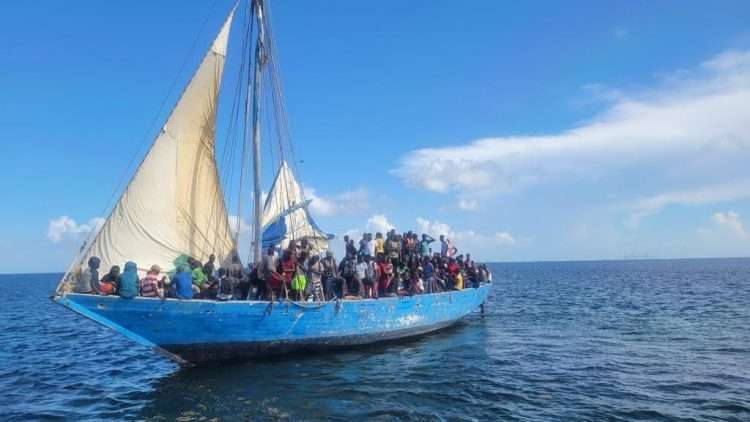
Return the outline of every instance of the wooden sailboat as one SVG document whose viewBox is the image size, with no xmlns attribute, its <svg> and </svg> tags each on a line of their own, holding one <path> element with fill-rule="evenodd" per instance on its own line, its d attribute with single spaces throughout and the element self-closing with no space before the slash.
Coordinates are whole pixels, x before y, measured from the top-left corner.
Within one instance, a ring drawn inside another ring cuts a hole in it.
<svg viewBox="0 0 750 422">
<path fill-rule="evenodd" d="M 185 300 L 136 297 L 132 299 L 108 296 L 74 293 L 73 286 L 90 257 L 100 257 L 102 269 L 132 261 L 141 265 L 140 271 L 153 264 L 169 270 L 179 256 L 192 256 L 203 262 L 213 253 L 221 263 L 237 251 L 238 236 L 231 228 L 215 154 L 216 112 L 229 35 L 235 9 L 228 16 L 171 113 L 102 227 L 83 247 L 60 283 L 53 298 L 55 302 L 116 331 L 181 363 L 241 358 L 310 348 L 314 349 L 363 344 L 421 334 L 449 326 L 485 302 L 490 284 L 458 291 L 404 297 L 300 303 L 294 302 Z M 291 167 L 280 156 L 276 176 L 264 204 L 261 191 L 260 114 L 263 74 L 274 59 L 264 0 L 251 0 L 248 5 L 251 28 L 241 31 L 255 42 L 252 84 L 247 90 L 245 127 L 252 130 L 253 194 L 253 260 L 259 262 L 262 248 L 269 245 L 284 247 L 291 241 L 306 238 L 316 251 L 326 251 L 330 237 L 317 226 L 307 210 L 309 205 Z"/>
</svg>

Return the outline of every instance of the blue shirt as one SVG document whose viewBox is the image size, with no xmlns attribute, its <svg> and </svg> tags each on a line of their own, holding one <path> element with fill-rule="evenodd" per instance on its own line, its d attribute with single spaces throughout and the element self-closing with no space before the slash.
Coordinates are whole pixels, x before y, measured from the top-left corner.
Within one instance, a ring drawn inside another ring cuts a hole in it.
<svg viewBox="0 0 750 422">
<path fill-rule="evenodd" d="M 192 299 L 193 290 L 192 289 L 192 276 L 190 272 L 180 272 L 175 275 L 173 281 L 175 284 L 176 296 L 181 299 Z"/>
<path fill-rule="evenodd" d="M 429 244 L 432 242 L 427 240 L 423 240 L 421 241 L 420 242 L 420 251 L 422 256 L 428 256 L 429 254 Z"/>
<path fill-rule="evenodd" d="M 428 279 L 432 277 L 434 273 L 434 268 L 431 262 L 428 262 L 425 266 L 424 264 L 423 271 L 424 279 Z"/>
</svg>

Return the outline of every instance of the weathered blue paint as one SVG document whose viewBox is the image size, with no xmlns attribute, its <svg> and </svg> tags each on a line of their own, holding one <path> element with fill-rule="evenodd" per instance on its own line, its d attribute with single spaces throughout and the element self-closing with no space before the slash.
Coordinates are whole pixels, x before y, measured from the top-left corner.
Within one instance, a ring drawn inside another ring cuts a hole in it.
<svg viewBox="0 0 750 422">
<path fill-rule="evenodd" d="M 476 289 L 472 288 L 435 294 L 362 300 L 343 300 L 324 304 L 256 301 L 163 300 L 148 298 L 121 299 L 115 296 L 102 296 L 71 293 L 53 298 L 56 302 L 121 333 L 132 340 L 149 347 L 167 350 L 167 355 L 174 354 L 191 362 L 239 358 L 305 349 L 315 349 L 356 345 L 394 339 L 421 334 L 448 326 L 475 309 L 486 300 L 490 285 L 486 284 Z"/>
</svg>

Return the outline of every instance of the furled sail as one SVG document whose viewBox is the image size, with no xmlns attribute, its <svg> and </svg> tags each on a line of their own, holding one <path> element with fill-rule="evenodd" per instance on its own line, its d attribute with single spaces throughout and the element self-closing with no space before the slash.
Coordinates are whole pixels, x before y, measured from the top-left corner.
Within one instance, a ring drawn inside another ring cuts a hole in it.
<svg viewBox="0 0 750 422">
<path fill-rule="evenodd" d="M 101 268 L 106 272 L 111 265 L 122 265 L 128 261 L 134 261 L 142 271 L 155 263 L 167 271 L 174 268 L 173 260 L 183 254 L 205 261 L 213 252 L 221 263 L 235 248 L 229 225 L 215 159 L 215 126 L 217 103 L 227 48 L 228 37 L 234 10 L 229 15 L 172 112 L 118 202 L 78 263 L 84 268 L 89 257 L 96 256 L 101 259 Z"/>
<path fill-rule="evenodd" d="M 261 220 L 263 249 L 272 246 L 279 246 L 285 249 L 291 240 L 307 239 L 311 244 L 313 252 L 320 252 L 328 249 L 328 241 L 333 237 L 324 233 L 315 223 L 307 208 L 310 202 L 305 200 L 301 189 L 286 161 L 282 162 L 265 203 Z"/>
</svg>

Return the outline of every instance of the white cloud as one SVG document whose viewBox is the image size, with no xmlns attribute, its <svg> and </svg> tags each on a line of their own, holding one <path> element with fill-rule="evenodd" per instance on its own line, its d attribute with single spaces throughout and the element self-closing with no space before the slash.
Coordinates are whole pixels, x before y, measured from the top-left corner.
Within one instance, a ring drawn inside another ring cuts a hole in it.
<svg viewBox="0 0 750 422">
<path fill-rule="evenodd" d="M 517 190 L 535 184 L 577 182 L 583 180 L 606 180 L 622 174 L 621 170 L 638 166 L 646 166 L 651 184 L 658 176 L 666 177 L 681 172 L 696 180 L 721 180 L 730 173 L 740 177 L 750 177 L 750 168 L 742 158 L 750 154 L 750 121 L 746 108 L 750 101 L 750 50 L 722 53 L 692 70 L 677 72 L 663 79 L 660 87 L 646 91 L 626 93 L 618 90 L 604 110 L 588 122 L 563 132 L 549 135 L 484 138 L 463 145 L 415 150 L 402 157 L 394 173 L 408 185 L 436 192 L 469 192 L 487 194 Z"/>
<path fill-rule="evenodd" d="M 248 223 L 245 219 L 240 217 L 239 220 L 237 215 L 229 215 L 228 218 L 230 229 L 233 233 L 237 232 L 237 228 L 239 227 L 239 235 L 247 234 L 252 232 L 252 225 Z"/>
<path fill-rule="evenodd" d="M 495 233 L 495 238 L 497 242 L 503 245 L 514 245 L 516 242 L 516 240 L 510 233 L 506 232 L 499 232 Z"/>
<path fill-rule="evenodd" d="M 432 221 L 419 217 L 416 218 L 417 225 L 417 229 L 419 233 L 425 233 L 436 239 L 437 239 L 442 235 L 452 239 L 456 237 L 456 233 L 452 230 L 450 226 L 446 224 L 436 220 Z"/>
<path fill-rule="evenodd" d="M 99 229 L 104 224 L 105 218 L 97 217 L 90 219 L 86 224 L 79 224 L 74 220 L 67 216 L 62 216 L 48 222 L 47 238 L 54 243 L 57 243 L 68 237 L 73 238 L 78 238 L 91 232 Z"/>
<path fill-rule="evenodd" d="M 384 234 L 389 231 L 396 227 L 388 221 L 387 217 L 383 214 L 376 214 L 367 219 L 366 230 L 369 232 L 375 233 L 379 232 Z"/>
<path fill-rule="evenodd" d="M 741 239 L 750 239 L 750 234 L 745 227 L 739 214 L 733 211 L 726 212 L 717 212 L 712 215 L 712 220 L 720 229 L 724 230 Z"/>
<path fill-rule="evenodd" d="M 459 199 L 458 204 L 458 208 L 465 211 L 473 211 L 477 210 L 478 206 L 478 201 L 476 200 L 463 199 Z"/>
<path fill-rule="evenodd" d="M 516 244 L 516 240 L 510 233 L 503 231 L 497 232 L 492 236 L 484 235 L 472 230 L 466 230 L 458 231 L 454 230 L 447 224 L 436 220 L 432 221 L 420 217 L 416 218 L 418 233 L 426 233 L 436 239 L 443 235 L 455 242 L 460 242 L 480 248 L 490 247 L 499 245 L 508 246 Z"/>
<path fill-rule="evenodd" d="M 658 213 L 662 209 L 670 205 L 697 205 L 737 200 L 750 197 L 750 179 L 744 179 L 731 182 L 704 186 L 698 188 L 664 193 L 653 196 L 640 199 L 631 205 L 631 212 L 625 222 L 628 227 L 636 227 L 644 217 Z"/>
<path fill-rule="evenodd" d="M 369 195 L 367 190 L 363 188 L 359 188 L 354 190 L 343 192 L 332 197 L 325 197 L 319 196 L 314 188 L 306 187 L 304 189 L 305 198 L 312 200 L 309 207 L 310 211 L 315 215 L 320 216 L 331 216 L 341 214 L 352 214 L 369 209 Z"/>
</svg>

